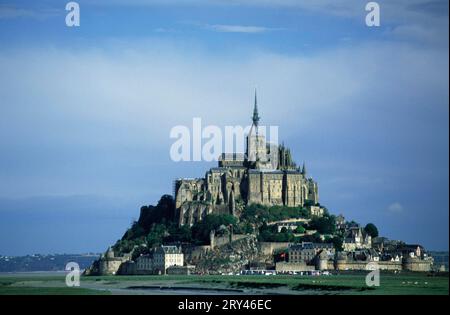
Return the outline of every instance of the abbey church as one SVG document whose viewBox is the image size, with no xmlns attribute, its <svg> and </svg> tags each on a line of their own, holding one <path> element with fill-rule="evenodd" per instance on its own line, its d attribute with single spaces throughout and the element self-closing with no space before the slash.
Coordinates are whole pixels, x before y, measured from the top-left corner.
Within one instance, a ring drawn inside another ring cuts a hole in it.
<svg viewBox="0 0 450 315">
<path fill-rule="evenodd" d="M 293 160 L 290 150 L 283 145 L 277 145 L 267 142 L 264 135 L 260 134 L 259 127 L 260 117 L 258 111 L 256 91 L 251 128 L 247 137 L 245 154 L 231 153 L 224 153 L 219 157 L 218 166 L 207 171 L 204 178 L 190 179 L 176 179 L 174 186 L 177 216 L 179 221 L 179 225 L 192 225 L 196 222 L 202 220 L 206 215 L 211 213 L 222 214 L 228 213 L 238 217 L 246 204 L 259 204 L 270 206 L 305 207 L 314 215 L 322 215 L 324 209 L 319 206 L 318 184 L 312 179 L 307 176 L 305 164 L 300 169 Z"/>
</svg>

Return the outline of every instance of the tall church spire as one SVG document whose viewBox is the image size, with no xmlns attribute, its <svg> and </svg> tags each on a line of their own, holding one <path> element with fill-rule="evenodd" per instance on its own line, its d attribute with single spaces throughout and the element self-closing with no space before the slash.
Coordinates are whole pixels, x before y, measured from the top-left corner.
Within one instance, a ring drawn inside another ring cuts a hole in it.
<svg viewBox="0 0 450 315">
<path fill-rule="evenodd" d="M 253 124 L 256 126 L 254 127 L 258 127 L 259 122 L 260 118 L 259 113 L 258 115 L 257 100 L 257 93 L 255 88 L 255 94 L 254 105 L 253 118 L 252 116 Z"/>
</svg>

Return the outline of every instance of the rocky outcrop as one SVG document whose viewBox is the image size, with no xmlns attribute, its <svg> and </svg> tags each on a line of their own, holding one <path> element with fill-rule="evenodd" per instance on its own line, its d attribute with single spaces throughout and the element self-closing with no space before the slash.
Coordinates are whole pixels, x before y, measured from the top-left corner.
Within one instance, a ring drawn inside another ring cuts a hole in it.
<svg viewBox="0 0 450 315">
<path fill-rule="evenodd" d="M 227 244 L 210 249 L 196 262 L 196 272 L 204 274 L 220 274 L 237 273 L 244 269 L 249 263 L 257 261 L 264 261 L 266 257 L 262 257 L 258 249 L 258 245 L 256 237 L 250 234 L 249 236 L 232 242 Z"/>
</svg>

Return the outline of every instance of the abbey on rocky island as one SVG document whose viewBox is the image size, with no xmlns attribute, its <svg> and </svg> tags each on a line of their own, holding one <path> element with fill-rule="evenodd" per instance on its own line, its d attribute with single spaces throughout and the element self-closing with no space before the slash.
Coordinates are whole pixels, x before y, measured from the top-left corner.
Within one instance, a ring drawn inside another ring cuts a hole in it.
<svg viewBox="0 0 450 315">
<path fill-rule="evenodd" d="M 286 146 L 267 142 L 262 132 L 255 93 L 255 99 L 252 123 L 246 136 L 246 147 L 243 154 L 231 153 L 222 153 L 218 160 L 218 166 L 207 171 L 204 178 L 175 180 L 173 196 L 164 195 L 157 206 L 142 206 L 139 220 L 134 222 L 121 239 L 85 271 L 85 275 L 131 274 L 254 274 L 253 266 L 264 266 L 266 275 L 285 274 L 316 274 L 320 272 L 354 270 L 365 270 L 374 266 L 380 270 L 386 270 L 397 273 L 403 270 L 426 272 L 432 270 L 434 260 L 420 244 L 409 244 L 379 236 L 377 227 L 372 222 L 363 227 L 353 221 L 347 221 L 343 215 L 333 216 L 319 204 L 318 184 L 307 175 L 304 163 L 300 169 L 293 160 L 290 151 Z M 194 224 L 203 220 L 210 214 L 223 215 L 232 215 L 240 220 L 223 228 L 228 220 L 218 220 L 220 227 L 213 224 Z M 265 212 L 275 214 L 285 212 L 285 216 L 265 216 Z M 276 256 L 281 253 L 286 256 L 279 262 Z M 262 206 L 275 208 L 265 210 Z M 235 226 L 239 232 L 234 234 Z M 249 231 L 241 227 L 249 227 Z M 179 230 L 173 224 L 178 224 Z M 446 270 L 441 266 L 439 270 Z"/>
<path fill-rule="evenodd" d="M 258 113 L 256 91 L 251 128 L 246 138 L 246 154 L 232 153 L 224 153 L 219 157 L 218 166 L 207 171 L 204 178 L 188 179 L 177 179 L 174 184 L 176 209 L 180 227 L 185 224 L 192 225 L 201 220 L 207 215 L 212 213 L 219 214 L 231 214 L 238 217 L 246 204 L 260 204 L 270 206 L 306 207 L 312 215 L 321 216 L 324 210 L 319 204 L 318 185 L 313 179 L 307 176 L 306 168 L 304 162 L 302 168 L 298 167 L 291 156 L 290 149 L 284 146 L 266 142 L 265 136 L 260 133 L 259 128 L 260 117 Z"/>
</svg>

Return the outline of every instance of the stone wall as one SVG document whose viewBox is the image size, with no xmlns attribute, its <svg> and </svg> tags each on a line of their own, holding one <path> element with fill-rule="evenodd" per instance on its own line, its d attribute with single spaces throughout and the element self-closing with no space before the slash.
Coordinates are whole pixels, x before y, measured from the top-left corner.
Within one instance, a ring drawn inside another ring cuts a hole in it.
<svg viewBox="0 0 450 315">
<path fill-rule="evenodd" d="M 304 182 L 303 174 L 299 172 L 287 172 L 284 179 L 284 199 L 285 205 L 290 207 L 299 206 L 303 206 L 305 199 L 307 195 L 307 187 Z"/>
<path fill-rule="evenodd" d="M 407 258 L 403 263 L 403 269 L 410 271 L 421 272 L 427 272 L 431 271 L 431 269 L 433 261 L 431 260 L 424 260 L 416 258 Z"/>
<path fill-rule="evenodd" d="M 225 235 L 223 236 L 215 236 L 214 241 L 214 247 L 219 246 L 221 246 L 230 243 L 230 237 L 229 235 Z M 232 243 L 234 241 L 249 237 L 249 235 L 243 234 L 233 234 L 231 238 Z"/>
<path fill-rule="evenodd" d="M 287 249 L 290 244 L 291 243 L 285 242 L 259 242 L 258 245 L 259 249 L 263 255 L 273 255 L 273 253 L 277 250 Z"/>
<path fill-rule="evenodd" d="M 276 265 L 276 271 L 279 272 L 300 271 L 313 271 L 316 269 L 315 266 L 306 265 L 305 263 L 297 263 L 281 262 L 277 262 Z"/>
<path fill-rule="evenodd" d="M 312 220 L 311 219 L 303 218 L 289 218 L 291 219 L 287 219 L 278 221 L 268 222 L 267 225 L 270 226 L 275 224 L 284 223 L 308 223 Z"/>
<path fill-rule="evenodd" d="M 207 202 L 203 201 L 191 201 L 183 203 L 181 207 L 180 205 L 178 216 L 179 216 L 179 224 L 182 225 L 186 224 L 190 226 L 197 222 L 202 220 L 206 215 L 213 213 L 214 209 L 213 205 Z"/>
<path fill-rule="evenodd" d="M 344 261 L 338 260 L 336 263 L 336 270 L 366 270 L 366 268 L 368 263 L 373 263 L 375 262 L 355 261 Z M 376 262 L 378 265 L 380 270 L 398 271 L 402 270 L 402 266 L 401 262 L 382 261 L 380 262 Z"/>
<path fill-rule="evenodd" d="M 378 262 L 378 263 L 380 270 L 396 271 L 400 271 L 402 268 L 401 264 L 399 262 L 383 261 L 382 262 Z"/>
<path fill-rule="evenodd" d="M 188 275 L 192 273 L 194 271 L 195 267 L 196 266 L 191 266 L 187 265 L 189 266 L 172 266 L 168 268 L 167 269 L 166 274 L 171 275 Z"/>
<path fill-rule="evenodd" d="M 297 171 L 280 171 L 266 172 L 258 170 L 249 170 L 249 191 L 248 202 L 267 205 L 283 205 L 291 207 L 298 206 L 304 206 L 306 200 L 311 200 L 314 204 L 318 202 L 317 184 L 311 180 L 306 180 L 303 174 Z"/>
<path fill-rule="evenodd" d="M 335 262 L 332 260 L 328 260 L 327 263 L 327 270 L 334 270 L 335 268 Z"/>
<path fill-rule="evenodd" d="M 121 265 L 117 272 L 117 274 L 124 275 L 132 275 L 137 274 L 136 267 L 136 263 L 133 261 L 128 261 L 122 264 Z"/>
<path fill-rule="evenodd" d="M 269 172 L 267 173 L 261 172 L 260 180 L 261 198 L 260 203 L 267 205 L 283 205 L 283 172 L 280 171 L 276 172 Z"/>
<path fill-rule="evenodd" d="M 115 275 L 124 261 L 123 259 L 119 258 L 101 258 L 99 264 L 99 274 L 102 275 Z"/>
</svg>

